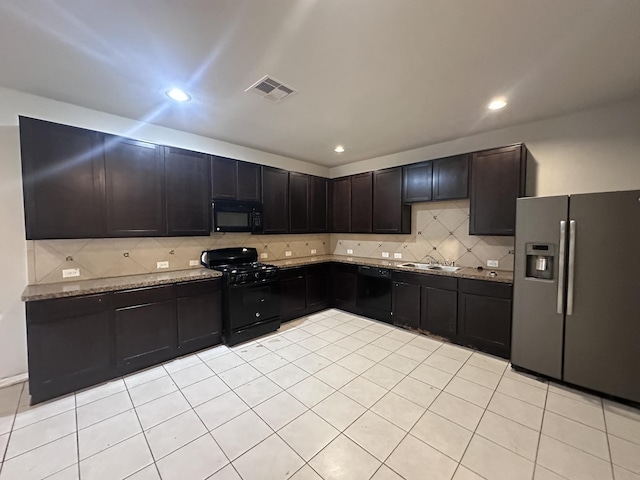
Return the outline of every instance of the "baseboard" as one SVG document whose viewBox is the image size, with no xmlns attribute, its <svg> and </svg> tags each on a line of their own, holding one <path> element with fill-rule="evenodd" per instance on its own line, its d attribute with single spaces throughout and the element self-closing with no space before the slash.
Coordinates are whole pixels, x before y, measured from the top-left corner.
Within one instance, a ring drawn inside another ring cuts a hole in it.
<svg viewBox="0 0 640 480">
<path fill-rule="evenodd" d="M 9 386 L 24 382 L 28 380 L 28 374 L 24 373 L 14 376 L 0 379 L 0 388 L 8 387 Z"/>
</svg>

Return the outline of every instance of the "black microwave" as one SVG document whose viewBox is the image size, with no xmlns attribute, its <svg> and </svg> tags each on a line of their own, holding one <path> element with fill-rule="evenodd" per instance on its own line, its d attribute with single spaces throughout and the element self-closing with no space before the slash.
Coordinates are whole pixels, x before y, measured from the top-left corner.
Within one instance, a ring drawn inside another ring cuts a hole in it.
<svg viewBox="0 0 640 480">
<path fill-rule="evenodd" d="M 211 204 L 212 206 L 212 232 L 239 232 L 262 233 L 263 229 L 262 212 L 262 204 L 254 202 L 231 201 L 225 200 L 213 200 Z"/>
</svg>

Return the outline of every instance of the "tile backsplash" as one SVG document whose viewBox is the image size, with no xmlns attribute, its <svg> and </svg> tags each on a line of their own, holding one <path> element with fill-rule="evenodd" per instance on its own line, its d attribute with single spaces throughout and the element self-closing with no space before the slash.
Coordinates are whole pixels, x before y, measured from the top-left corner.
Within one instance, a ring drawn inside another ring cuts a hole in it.
<svg viewBox="0 0 640 480">
<path fill-rule="evenodd" d="M 349 255 L 354 257 L 383 258 L 383 253 L 389 253 L 389 260 L 399 260 L 395 254 L 401 255 L 401 261 L 429 263 L 429 256 L 440 262 L 451 261 L 459 266 L 468 267 L 487 266 L 487 260 L 498 260 L 500 270 L 513 270 L 513 261 L 514 237 L 469 236 L 469 200 L 413 204 L 412 209 L 412 233 L 407 235 L 381 235 L 331 234 L 331 253 L 338 255 Z"/>
<path fill-rule="evenodd" d="M 208 237 L 179 237 L 49 240 L 27 241 L 29 284 L 39 284 L 81 280 L 166 271 L 157 267 L 157 262 L 169 262 L 168 271 L 200 267 L 190 265 L 190 261 L 199 260 L 201 250 L 237 246 L 255 247 L 264 262 L 326 254 L 348 255 L 355 257 L 383 258 L 382 252 L 389 252 L 389 260 L 397 260 L 394 254 L 400 254 L 403 261 L 428 262 L 428 255 L 439 261 L 450 260 L 461 266 L 486 266 L 487 260 L 498 260 L 500 269 L 513 270 L 514 237 L 468 236 L 469 200 L 415 204 L 412 208 L 412 233 L 407 235 L 342 234 L 274 235 L 253 235 L 246 233 L 212 234 Z M 62 270 L 78 268 L 81 276 L 63 279 Z"/>
</svg>

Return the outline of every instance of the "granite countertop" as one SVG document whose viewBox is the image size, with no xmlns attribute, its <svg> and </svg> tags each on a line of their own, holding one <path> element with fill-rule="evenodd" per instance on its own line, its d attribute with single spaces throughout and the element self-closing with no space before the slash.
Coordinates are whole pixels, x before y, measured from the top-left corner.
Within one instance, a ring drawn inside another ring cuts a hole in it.
<svg viewBox="0 0 640 480">
<path fill-rule="evenodd" d="M 486 268 L 480 272 L 476 268 L 464 267 L 455 272 L 448 272 L 428 270 L 416 268 L 399 266 L 410 261 L 399 261 L 335 255 L 323 255 L 321 256 L 307 257 L 269 262 L 268 263 L 275 265 L 283 269 L 309 265 L 320 263 L 332 262 L 383 267 L 399 271 L 404 271 L 430 275 L 437 275 L 480 280 L 485 280 L 494 282 L 512 284 L 513 282 L 513 272 L 510 271 Z M 493 277 L 489 275 L 491 271 L 497 272 L 497 276 Z"/>
<path fill-rule="evenodd" d="M 221 277 L 220 272 L 203 268 L 138 275 L 135 275 L 69 282 L 65 282 L 36 285 L 28 285 L 23 292 L 21 299 L 25 302 L 58 298 L 78 296 L 106 292 L 182 282 Z"/>
</svg>

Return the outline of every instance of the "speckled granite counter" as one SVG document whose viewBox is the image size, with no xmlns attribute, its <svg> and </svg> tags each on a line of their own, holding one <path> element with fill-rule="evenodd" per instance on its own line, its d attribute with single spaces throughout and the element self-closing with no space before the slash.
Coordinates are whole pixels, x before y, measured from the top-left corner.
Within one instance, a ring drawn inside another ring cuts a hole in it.
<svg viewBox="0 0 640 480">
<path fill-rule="evenodd" d="M 35 285 L 28 285 L 23 292 L 21 299 L 26 302 L 32 301 L 86 295 L 105 292 L 175 283 L 179 282 L 221 277 L 222 273 L 204 268 L 193 269 L 140 275 L 136 275 L 70 282 Z"/>
<path fill-rule="evenodd" d="M 349 264 L 375 266 L 387 268 L 399 271 L 404 271 L 430 275 L 452 276 L 452 277 L 473 279 L 512 284 L 513 282 L 513 272 L 509 271 L 486 268 L 480 272 L 475 268 L 466 267 L 454 272 L 447 272 L 428 270 L 417 268 L 399 266 L 403 263 L 410 263 L 407 261 L 398 261 L 334 255 L 324 255 L 322 256 L 306 257 L 287 260 L 274 261 L 269 263 L 284 269 L 321 263 L 332 262 L 348 263 Z M 495 271 L 498 275 L 494 277 L 490 276 L 490 271 Z"/>
</svg>

